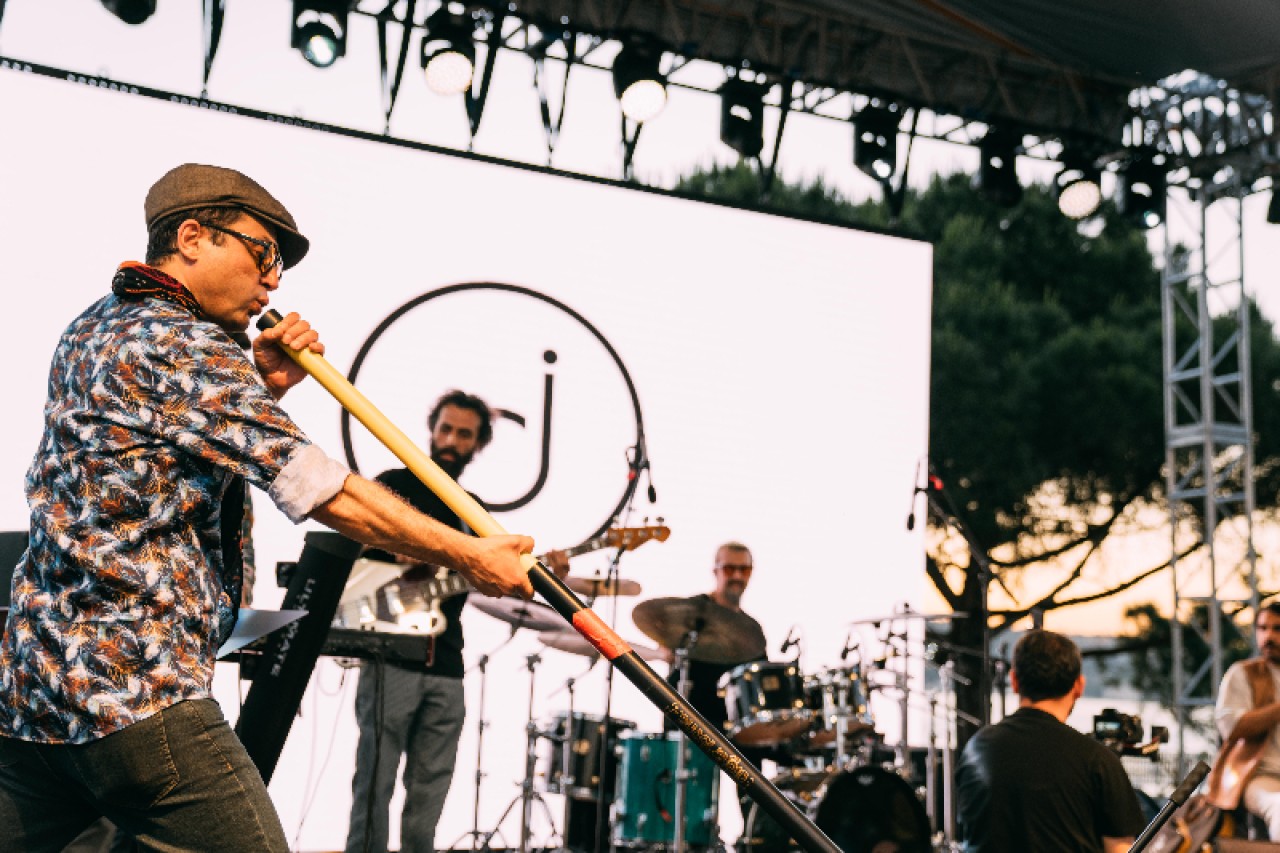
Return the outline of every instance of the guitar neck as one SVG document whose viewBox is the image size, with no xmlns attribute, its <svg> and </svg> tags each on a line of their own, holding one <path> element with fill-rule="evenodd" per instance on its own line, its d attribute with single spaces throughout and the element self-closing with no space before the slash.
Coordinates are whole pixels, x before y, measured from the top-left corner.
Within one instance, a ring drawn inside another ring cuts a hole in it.
<svg viewBox="0 0 1280 853">
<path fill-rule="evenodd" d="M 454 572 L 441 579 L 420 582 L 424 597 L 428 600 L 439 600 L 476 589 L 464 577 Z M 578 545 L 564 550 L 564 554 L 570 558 L 608 547 L 634 547 L 646 540 L 647 536 L 633 543 L 619 545 L 617 538 L 617 531 L 611 531 L 588 540 Z M 659 540 L 665 540 L 666 527 L 659 530 Z M 541 555 L 537 559 L 544 560 L 546 555 Z M 643 532 L 650 531 L 646 527 Z"/>
<path fill-rule="evenodd" d="M 444 599 L 467 592 L 474 591 L 475 587 L 463 576 L 454 571 L 442 578 L 419 583 L 424 597 L 428 600 L 435 599 Z M 565 551 L 568 557 L 573 557 L 606 547 L 606 540 L 604 536 L 595 538 Z M 537 559 L 544 560 L 544 555 Z"/>
<path fill-rule="evenodd" d="M 609 546 L 609 538 L 606 536 L 599 536 L 582 543 L 578 545 L 564 550 L 565 555 L 569 558 L 575 557 L 584 554 Z M 541 561 L 544 557 L 540 556 Z"/>
</svg>

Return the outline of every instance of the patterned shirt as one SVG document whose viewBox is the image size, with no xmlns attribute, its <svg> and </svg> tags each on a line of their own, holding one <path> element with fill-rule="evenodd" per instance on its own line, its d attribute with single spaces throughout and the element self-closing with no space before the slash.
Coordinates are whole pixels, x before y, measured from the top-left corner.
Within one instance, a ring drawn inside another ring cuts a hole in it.
<svg viewBox="0 0 1280 853">
<path fill-rule="evenodd" d="M 127 302 L 113 295 L 98 301 L 68 327 L 55 350 L 49 377 L 44 433 L 27 476 L 26 489 L 31 515 L 29 549 L 14 575 L 11 609 L 0 649 L 0 735 L 47 743 L 84 743 L 114 732 L 183 700 L 209 697 L 216 650 L 236 604 L 223 589 L 220 517 L 223 492 L 235 474 L 266 492 L 295 523 L 340 491 L 348 471 L 313 445 L 277 404 L 246 355 L 221 328 L 172 303 L 151 298 Z"/>
</svg>

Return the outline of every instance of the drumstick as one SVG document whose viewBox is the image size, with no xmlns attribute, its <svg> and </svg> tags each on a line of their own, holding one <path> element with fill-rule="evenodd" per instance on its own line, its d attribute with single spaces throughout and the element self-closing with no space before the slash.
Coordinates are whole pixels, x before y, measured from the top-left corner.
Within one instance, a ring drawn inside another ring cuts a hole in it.
<svg viewBox="0 0 1280 853">
<path fill-rule="evenodd" d="M 774 817 L 803 848 L 813 853 L 840 853 L 839 848 L 766 778 L 720 733 L 628 646 L 626 642 L 533 555 L 523 555 L 532 586 L 566 620 L 672 721 L 755 801 Z M 497 521 L 323 357 L 307 349 L 299 351 L 283 346 L 279 347 L 316 380 L 480 536 L 502 535 L 506 532 Z M 268 310 L 256 322 L 260 330 L 270 329 L 283 319 L 276 310 Z"/>
</svg>

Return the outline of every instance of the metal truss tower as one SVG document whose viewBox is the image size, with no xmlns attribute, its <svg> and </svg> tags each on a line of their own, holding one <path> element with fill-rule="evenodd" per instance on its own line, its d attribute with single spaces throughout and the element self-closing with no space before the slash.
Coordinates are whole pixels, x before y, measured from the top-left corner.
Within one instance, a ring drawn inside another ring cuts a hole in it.
<svg viewBox="0 0 1280 853">
<path fill-rule="evenodd" d="M 1243 205 L 1251 187 L 1239 170 L 1227 170 L 1229 176 L 1216 184 L 1205 183 L 1188 192 L 1189 204 L 1169 205 L 1162 282 L 1166 481 L 1170 517 L 1174 606 L 1172 617 L 1173 703 L 1177 724 L 1179 776 L 1186 770 L 1184 731 L 1196 709 L 1211 705 L 1223 675 L 1223 620 L 1258 603 L 1253 527 L 1254 497 L 1249 303 L 1244 287 Z M 1183 663 L 1191 631 L 1201 636 L 1210 653 L 1194 673 L 1185 674 Z M 1172 221 L 1180 212 L 1188 221 Z"/>
</svg>

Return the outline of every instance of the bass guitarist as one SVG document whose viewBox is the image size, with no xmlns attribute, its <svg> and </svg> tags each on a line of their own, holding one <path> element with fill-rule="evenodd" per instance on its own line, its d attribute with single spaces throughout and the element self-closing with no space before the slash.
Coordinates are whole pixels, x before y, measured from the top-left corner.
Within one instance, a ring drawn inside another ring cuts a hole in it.
<svg viewBox="0 0 1280 853">
<path fill-rule="evenodd" d="M 345 853 L 387 853 L 389 828 L 389 808 L 402 755 L 405 759 L 403 782 L 406 792 L 402 815 L 400 850 L 406 853 L 434 853 L 434 834 L 451 782 L 465 715 L 463 681 L 463 634 L 460 617 L 467 595 L 461 594 L 433 604 L 443 617 L 444 629 L 433 641 L 432 653 L 425 667 L 380 663 L 362 664 L 355 705 L 359 734 L 353 780 L 353 799 Z M 453 478 L 457 480 L 476 453 L 487 445 L 493 436 L 491 411 L 479 397 L 452 389 L 436 402 L 428 417 L 431 459 Z M 470 532 L 466 525 L 407 468 L 396 468 L 375 478 L 422 512 L 455 529 Z M 401 606 L 413 610 L 416 585 L 435 579 L 437 567 L 417 564 L 396 555 L 370 551 L 367 558 L 411 563 L 396 585 Z M 568 558 L 562 551 L 545 554 L 542 560 L 561 577 L 568 573 Z M 378 618 L 394 618 L 394 614 L 381 612 Z"/>
</svg>

